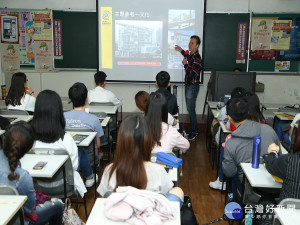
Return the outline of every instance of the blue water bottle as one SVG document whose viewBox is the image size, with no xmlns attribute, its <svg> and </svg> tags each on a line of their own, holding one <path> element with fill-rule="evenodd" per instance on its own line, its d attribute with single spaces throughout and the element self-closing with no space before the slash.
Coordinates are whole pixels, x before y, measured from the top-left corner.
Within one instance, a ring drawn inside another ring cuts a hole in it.
<svg viewBox="0 0 300 225">
<path fill-rule="evenodd" d="M 253 138 L 253 145 L 252 162 L 252 168 L 259 168 L 260 156 L 260 150 L 261 142 L 261 138 L 260 136 L 256 136 L 254 137 Z"/>
</svg>

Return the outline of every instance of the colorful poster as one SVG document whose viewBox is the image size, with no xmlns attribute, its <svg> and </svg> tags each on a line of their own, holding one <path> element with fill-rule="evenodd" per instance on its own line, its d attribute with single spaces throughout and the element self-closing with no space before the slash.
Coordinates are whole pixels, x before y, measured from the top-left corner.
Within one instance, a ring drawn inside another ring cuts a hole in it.
<svg viewBox="0 0 300 225">
<path fill-rule="evenodd" d="M 251 40 L 251 50 L 269 50 L 270 48 L 271 31 L 272 25 L 272 18 L 252 18 Z"/>
<path fill-rule="evenodd" d="M 237 46 L 236 59 L 236 63 L 245 63 L 246 55 L 246 43 L 247 33 L 248 23 L 238 23 L 237 41 Z"/>
<path fill-rule="evenodd" d="M 290 39 L 290 50 L 288 51 L 277 51 L 276 58 L 276 60 L 281 61 L 300 61 L 300 18 L 294 18 L 292 21 L 292 27 Z"/>
<path fill-rule="evenodd" d="M 20 11 L 20 34 L 21 38 L 20 43 L 20 47 L 26 47 L 26 41 L 25 43 L 26 38 L 25 27 L 27 21 L 32 21 L 31 12 L 29 11 Z"/>
<path fill-rule="evenodd" d="M 273 20 L 272 23 L 272 27 L 271 40 L 270 49 L 279 50 L 289 50 L 290 46 L 290 37 L 292 25 L 292 20 Z"/>
<path fill-rule="evenodd" d="M 290 61 L 275 61 L 275 71 L 284 70 L 290 70 Z"/>
<path fill-rule="evenodd" d="M 58 19 L 54 19 L 53 22 L 53 34 L 54 52 L 54 58 L 57 59 L 63 59 L 63 51 L 62 34 L 62 20 Z"/>
<path fill-rule="evenodd" d="M 27 60 L 27 64 L 34 64 L 35 60 L 34 49 L 34 32 L 33 21 L 27 21 L 25 25 L 25 42 L 26 50 Z"/>
<path fill-rule="evenodd" d="M 2 67 L 2 71 L 5 72 L 15 72 L 20 70 L 19 51 L 19 44 L 11 43 L 2 43 L 1 46 L 1 51 Z"/>
<path fill-rule="evenodd" d="M 37 41 L 35 40 L 34 48 L 35 54 L 35 70 L 51 70 L 53 69 L 52 50 L 52 42 L 50 41 Z"/>
<path fill-rule="evenodd" d="M 9 14 L 5 15 L 1 15 L 0 20 L 1 18 L 1 42 L 4 43 L 19 43 L 19 36 L 18 15 L 14 14 Z"/>
<path fill-rule="evenodd" d="M 34 11 L 33 14 L 33 20 L 34 24 L 35 34 L 34 33 L 35 40 L 52 40 L 52 27 L 51 12 L 49 11 Z"/>
</svg>

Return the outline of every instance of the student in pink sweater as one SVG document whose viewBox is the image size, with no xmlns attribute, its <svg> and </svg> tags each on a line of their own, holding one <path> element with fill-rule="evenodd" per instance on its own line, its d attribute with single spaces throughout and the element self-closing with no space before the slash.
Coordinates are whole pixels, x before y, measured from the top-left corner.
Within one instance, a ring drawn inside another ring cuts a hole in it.
<svg viewBox="0 0 300 225">
<path fill-rule="evenodd" d="M 159 93 L 152 93 L 148 101 L 146 109 L 146 118 L 148 125 L 153 137 L 153 146 L 152 153 L 163 152 L 170 153 L 174 147 L 180 148 L 184 152 L 189 149 L 190 145 L 189 141 L 182 136 L 178 131 L 167 123 L 168 117 L 168 106 L 167 101 L 163 95 Z"/>
</svg>

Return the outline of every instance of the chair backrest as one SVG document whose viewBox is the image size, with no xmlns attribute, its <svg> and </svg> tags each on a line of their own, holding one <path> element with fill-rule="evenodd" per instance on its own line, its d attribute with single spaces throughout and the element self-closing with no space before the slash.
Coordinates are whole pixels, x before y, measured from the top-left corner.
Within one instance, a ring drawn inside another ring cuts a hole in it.
<svg viewBox="0 0 300 225">
<path fill-rule="evenodd" d="M 19 195 L 18 192 L 15 187 L 8 185 L 0 185 L 0 195 Z"/>
<path fill-rule="evenodd" d="M 94 106 L 92 105 L 97 106 L 113 106 L 115 105 L 111 102 L 92 102 L 88 104 L 90 105 Z"/>
<path fill-rule="evenodd" d="M 52 178 L 34 178 L 33 180 L 35 189 L 38 190 L 42 190 L 42 192 L 49 195 L 53 197 L 62 198 L 64 198 L 63 178 L 63 166 L 65 169 L 66 175 L 66 183 L 67 197 L 72 195 L 75 194 L 74 178 L 72 162 L 70 156 L 64 164 L 56 173 Z M 31 150 L 28 154 L 35 154 L 56 155 L 69 155 L 67 151 L 64 149 L 39 148 L 38 148 L 36 148 Z"/>
<path fill-rule="evenodd" d="M 8 110 L 0 110 L 0 115 L 29 115 L 29 113 L 27 111 L 23 110 L 17 110 L 12 109 Z"/>
</svg>

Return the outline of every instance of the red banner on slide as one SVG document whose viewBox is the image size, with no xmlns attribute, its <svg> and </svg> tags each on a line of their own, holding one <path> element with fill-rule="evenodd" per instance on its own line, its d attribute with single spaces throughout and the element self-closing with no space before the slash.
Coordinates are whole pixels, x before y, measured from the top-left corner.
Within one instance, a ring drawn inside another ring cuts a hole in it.
<svg viewBox="0 0 300 225">
<path fill-rule="evenodd" d="M 237 46 L 236 59 L 236 63 L 245 63 L 246 55 L 246 43 L 247 33 L 248 23 L 238 23 L 237 41 Z"/>
<path fill-rule="evenodd" d="M 143 66 L 160 66 L 161 64 L 161 62 L 153 61 L 118 61 L 117 64 L 120 65 L 128 65 Z"/>
</svg>

